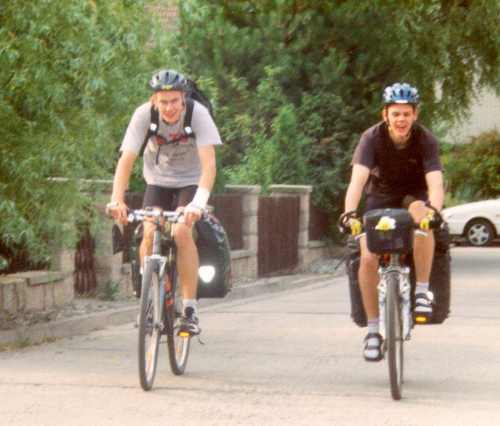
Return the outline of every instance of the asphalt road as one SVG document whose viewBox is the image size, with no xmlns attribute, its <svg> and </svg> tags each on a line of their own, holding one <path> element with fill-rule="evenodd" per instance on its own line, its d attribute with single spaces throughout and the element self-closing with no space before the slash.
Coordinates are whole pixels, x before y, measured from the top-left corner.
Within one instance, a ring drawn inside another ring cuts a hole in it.
<svg viewBox="0 0 500 426">
<path fill-rule="evenodd" d="M 186 374 L 180 377 L 173 376 L 169 371 L 164 347 L 154 390 L 146 393 L 139 388 L 136 361 L 136 330 L 129 324 L 18 351 L 0 353 L 0 425 L 318 425 L 499 425 L 500 389 L 500 248 L 453 248 L 452 316 L 442 325 L 416 327 L 410 342 L 406 346 L 406 380 L 403 399 L 397 403 L 390 398 L 386 361 L 366 364 L 361 357 L 361 343 L 365 332 L 349 320 L 346 277 L 337 278 L 328 283 L 210 306 L 202 309 L 203 345 L 194 342 Z"/>
</svg>

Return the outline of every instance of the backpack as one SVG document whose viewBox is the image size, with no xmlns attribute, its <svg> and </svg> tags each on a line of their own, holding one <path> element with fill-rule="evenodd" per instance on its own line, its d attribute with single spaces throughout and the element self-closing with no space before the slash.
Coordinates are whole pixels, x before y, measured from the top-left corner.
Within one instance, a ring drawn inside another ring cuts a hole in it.
<svg viewBox="0 0 500 426">
<path fill-rule="evenodd" d="M 183 134 L 176 138 L 171 140 L 164 140 L 164 143 L 176 143 L 187 137 L 197 138 L 191 127 L 192 116 L 194 107 L 194 101 L 197 101 L 207 108 L 212 118 L 214 117 L 213 111 L 213 107 L 209 99 L 197 85 L 195 81 L 187 79 L 187 82 L 189 87 L 186 93 L 186 112 L 184 117 L 183 130 L 184 128 Z M 148 142 L 151 137 L 156 136 L 158 132 L 160 119 L 158 110 L 152 105 L 150 112 L 151 115 L 150 124 L 141 147 L 139 156 L 142 156 Z"/>
</svg>

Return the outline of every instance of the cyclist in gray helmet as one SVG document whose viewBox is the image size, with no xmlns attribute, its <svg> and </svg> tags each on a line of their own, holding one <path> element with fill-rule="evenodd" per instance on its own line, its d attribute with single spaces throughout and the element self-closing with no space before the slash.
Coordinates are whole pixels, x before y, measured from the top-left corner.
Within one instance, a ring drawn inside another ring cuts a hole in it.
<svg viewBox="0 0 500 426">
<path fill-rule="evenodd" d="M 127 211 L 125 196 L 134 162 L 143 149 L 143 175 L 147 184 L 143 201 L 143 207 L 155 207 L 167 210 L 184 210 L 184 223 L 175 224 L 175 239 L 177 247 L 177 267 L 182 288 L 185 321 L 192 335 L 199 334 L 197 301 L 196 301 L 199 259 L 192 232 L 193 224 L 201 218 L 202 212 L 206 207 L 216 176 L 215 146 L 222 143 L 218 130 L 207 108 L 199 102 L 189 99 L 192 103 L 190 126 L 185 126 L 188 83 L 185 77 L 175 70 L 165 69 L 154 74 L 148 84 L 153 93 L 150 100 L 137 108 L 132 116 L 120 148 L 121 154 L 115 173 L 111 202 L 108 206 L 115 219 L 121 223 L 126 223 Z M 146 255 L 152 253 L 154 225 L 145 221 L 143 240 L 140 247 L 141 263 Z M 157 125 L 151 123 L 154 111 L 159 116 Z M 150 127 L 155 127 L 154 132 L 149 134 Z"/>
<path fill-rule="evenodd" d="M 432 214 L 432 210 L 428 208 L 427 203 L 440 210 L 443 204 L 444 194 L 442 169 L 438 153 L 438 142 L 431 132 L 417 122 L 419 97 L 417 89 L 406 83 L 396 83 L 384 89 L 383 98 L 382 121 L 371 127 L 363 133 L 354 153 L 352 161 L 352 175 L 345 199 L 345 212 L 356 211 L 365 191 L 365 211 L 380 208 L 407 208 L 416 223 L 424 224 Z M 363 235 L 360 239 L 361 257 L 358 277 L 364 308 L 367 315 L 368 333 L 364 340 L 363 354 L 366 361 L 377 361 L 382 359 L 382 337 L 379 332 L 378 294 L 378 257 L 367 249 L 366 239 Z M 427 236 L 416 235 L 414 242 L 414 259 L 416 275 L 416 295 L 415 314 L 432 315 L 433 294 L 428 289 L 434 251 L 434 237 L 430 229 Z M 361 233 L 361 223 L 356 217 L 350 220 L 352 235 Z"/>
</svg>

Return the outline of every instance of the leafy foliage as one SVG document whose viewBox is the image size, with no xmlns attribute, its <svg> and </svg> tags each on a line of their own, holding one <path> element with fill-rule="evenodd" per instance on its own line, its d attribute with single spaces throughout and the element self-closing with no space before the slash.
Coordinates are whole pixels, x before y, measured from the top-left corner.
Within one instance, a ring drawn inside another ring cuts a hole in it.
<svg viewBox="0 0 500 426">
<path fill-rule="evenodd" d="M 28 248 L 34 262 L 48 262 L 52 244 L 59 244 L 63 236 L 71 239 L 73 226 L 67 226 L 85 214 L 85 206 L 92 202 L 92 195 L 81 193 L 77 185 L 77 179 L 110 177 L 116 161 L 117 148 L 132 110 L 146 95 L 145 82 L 157 62 L 153 29 L 157 27 L 149 14 L 145 13 L 146 1 L 104 0 L 67 0 L 63 7 L 57 0 L 41 0 L 36 2 L 20 1 L 3 2 L 0 6 L 0 142 L 0 270 L 9 267 L 7 259 Z M 54 182 L 47 178 L 60 176 L 69 179 L 66 183 Z M 146 44 L 152 46 L 148 54 L 145 49 Z"/>
<path fill-rule="evenodd" d="M 185 0 L 179 3 L 180 17 L 179 34 L 173 34 L 172 53 L 185 72 L 206 81 L 216 104 L 216 118 L 226 144 L 220 158 L 225 180 L 250 183 L 298 183 L 315 185 L 313 196 L 317 204 L 336 215 L 342 209 L 344 192 L 348 180 L 350 156 L 361 132 L 379 119 L 382 87 L 397 81 L 406 81 L 418 86 L 423 100 L 421 120 L 428 128 L 444 120 L 461 118 L 473 97 L 476 82 L 499 89 L 500 37 L 497 22 L 500 4 L 493 0 L 464 1 L 434 0 L 400 2 L 393 0 L 347 1 L 287 0 L 241 1 L 211 0 Z"/>
<path fill-rule="evenodd" d="M 497 131 L 488 131 L 472 139 L 470 143 L 450 146 L 443 158 L 449 192 L 453 195 L 453 199 L 456 203 L 500 197 L 500 133 Z"/>
</svg>

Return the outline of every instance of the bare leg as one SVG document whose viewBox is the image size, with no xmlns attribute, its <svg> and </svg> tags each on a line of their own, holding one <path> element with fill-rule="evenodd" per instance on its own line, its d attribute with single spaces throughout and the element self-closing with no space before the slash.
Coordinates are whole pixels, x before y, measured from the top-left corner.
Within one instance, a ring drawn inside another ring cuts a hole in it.
<svg viewBox="0 0 500 426">
<path fill-rule="evenodd" d="M 144 267 L 144 260 L 145 256 L 152 254 L 153 247 L 154 231 L 155 227 L 153 223 L 148 222 L 144 221 L 143 224 L 143 239 L 142 239 L 139 252 L 140 252 L 140 262 L 142 267 Z"/>
<path fill-rule="evenodd" d="M 177 268 L 181 282 L 183 299 L 196 299 L 198 279 L 198 273 L 199 261 L 197 249 L 193 238 L 192 229 L 183 224 L 176 224 L 174 232 L 177 249 Z"/>
<path fill-rule="evenodd" d="M 378 301 L 378 293 L 377 286 L 379 281 L 378 270 L 378 257 L 367 249 L 366 236 L 362 236 L 360 240 L 361 256 L 358 277 L 364 307 L 368 320 L 377 318 L 379 316 Z"/>
<path fill-rule="evenodd" d="M 431 230 L 427 231 L 427 237 L 418 233 L 415 233 L 413 254 L 415 267 L 416 278 L 417 282 L 428 283 L 430 278 L 434 252 L 434 237 L 433 233 Z M 413 218 L 415 223 L 419 223 L 422 218 L 424 218 L 427 213 L 427 209 L 422 201 L 414 201 L 409 207 L 409 211 Z"/>
</svg>

